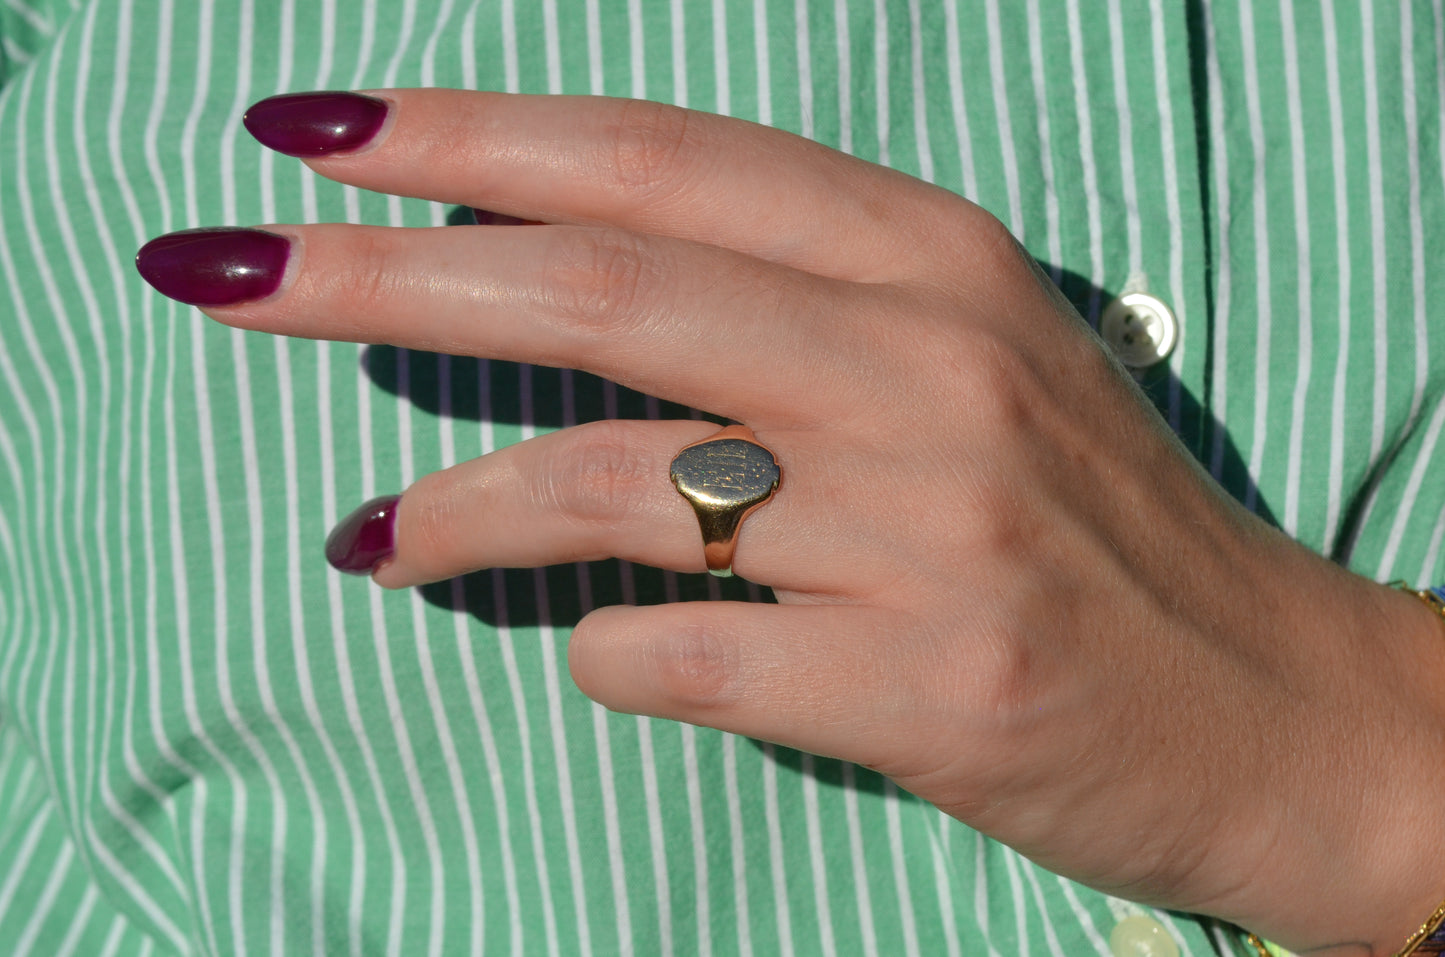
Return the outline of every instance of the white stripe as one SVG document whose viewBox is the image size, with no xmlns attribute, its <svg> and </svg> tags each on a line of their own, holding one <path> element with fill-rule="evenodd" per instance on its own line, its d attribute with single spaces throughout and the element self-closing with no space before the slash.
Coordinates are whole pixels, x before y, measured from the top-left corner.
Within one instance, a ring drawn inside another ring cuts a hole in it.
<svg viewBox="0 0 1445 957">
<path fill-rule="evenodd" d="M 39 941 L 39 936 L 52 914 L 56 899 L 74 860 L 74 848 L 69 841 L 63 842 L 51 868 L 50 874 L 34 904 L 30 919 L 25 927 L 12 943 L 13 949 L 9 952 L 15 957 L 24 957 L 35 952 L 34 948 Z M 53 957 L 53 950 L 46 956 Z"/>
<path fill-rule="evenodd" d="M 1283 530 L 1293 538 L 1299 535 L 1300 487 L 1306 414 L 1313 358 L 1313 327 L 1312 270 L 1309 214 L 1310 206 L 1304 169 L 1305 157 L 1304 125 L 1300 95 L 1299 57 L 1293 0 L 1280 0 L 1287 108 L 1289 124 L 1296 249 L 1296 286 L 1298 323 L 1296 378 L 1292 401 L 1292 418 L 1288 452 Z"/>
<path fill-rule="evenodd" d="M 83 934 L 91 928 L 90 921 L 96 905 L 100 899 L 100 895 L 94 883 L 87 883 L 74 916 L 69 930 L 56 947 L 51 957 L 71 957 L 79 948 Z"/>
<path fill-rule="evenodd" d="M 978 187 L 966 101 L 965 83 L 963 78 L 957 0 L 946 0 L 944 5 L 946 60 L 951 109 L 958 145 L 963 195 L 974 202 L 978 200 Z"/>
<path fill-rule="evenodd" d="M 1044 895 L 1037 871 L 1032 863 L 1015 857 L 1012 851 L 1007 851 L 1015 866 L 1022 871 L 1031 889 L 1038 916 L 1044 930 L 1045 942 L 1054 957 L 1065 957 L 1051 914 L 1050 909 Z M 1027 901 L 1019 891 L 1015 891 L 1015 899 L 1021 910 L 1027 906 Z M 1108 953 L 1107 948 L 1098 953 Z"/>
<path fill-rule="evenodd" d="M 875 106 L 875 131 L 878 154 L 877 163 L 887 166 L 891 164 L 890 141 L 890 131 L 889 46 L 889 31 L 887 11 L 887 0 L 875 0 L 873 37 Z"/>
<path fill-rule="evenodd" d="M 639 99 L 646 98 L 647 94 L 645 58 L 646 54 L 643 26 L 641 0 L 628 0 L 628 10 L 631 74 L 631 97 Z"/>
<path fill-rule="evenodd" d="M 1384 442 L 1388 367 L 1388 318 L 1389 312 L 1386 250 L 1387 246 L 1380 139 L 1379 102 L 1374 24 L 1373 0 L 1362 0 L 1360 6 L 1365 105 L 1366 173 L 1369 193 L 1372 302 L 1374 309 L 1374 384 L 1369 463 L 1372 470 L 1379 464 Z"/>
<path fill-rule="evenodd" d="M 1217 219 L 1214 230 L 1218 245 L 1213 259 L 1216 264 L 1214 326 L 1212 349 L 1211 406 L 1215 420 L 1209 469 L 1217 481 L 1223 479 L 1227 424 L 1229 336 L 1233 281 L 1231 244 L 1232 210 L 1222 82 L 1211 0 L 1203 0 L 1210 137 L 1213 151 L 1214 179 L 1214 203 Z"/>
<path fill-rule="evenodd" d="M 737 737 L 726 733 L 723 738 L 723 755 L 724 789 L 727 802 L 735 918 L 738 938 L 738 950 L 740 957 L 752 957 L 753 951 L 748 893 L 748 869 L 740 795 L 737 752 Z"/>
<path fill-rule="evenodd" d="M 684 107 L 689 105 L 689 95 L 687 73 L 687 53 L 685 22 L 685 8 L 683 0 L 671 0 L 671 27 L 673 84 L 672 99 L 674 104 Z"/>
<path fill-rule="evenodd" d="M 562 92 L 561 54 L 558 33 L 557 10 L 556 0 L 543 0 L 542 5 L 544 46 L 548 86 L 548 91 L 553 94 Z"/>
<path fill-rule="evenodd" d="M 1420 450 L 1412 467 L 1391 527 L 1376 575 L 1376 580 L 1385 581 L 1394 577 L 1394 567 L 1406 530 L 1419 519 L 1414 513 L 1427 474 L 1432 468 L 1439 470 L 1440 462 L 1436 461 L 1435 451 L 1441 432 L 1445 427 L 1445 398 L 1438 403 L 1425 432 Z M 1439 500 L 1438 493 L 1439 487 L 1438 483 L 1432 487 L 1435 493 L 1433 500 L 1438 505 Z"/>
<path fill-rule="evenodd" d="M 23 879 L 32 877 L 30 867 L 41 841 L 47 834 L 46 822 L 54 814 L 51 802 L 42 798 L 36 805 L 33 814 L 25 821 L 13 821 L 13 827 L 25 835 L 8 862 L 6 879 L 0 886 L 0 917 L 8 914 L 15 901 L 15 895 Z M 35 765 L 27 762 L 27 774 L 33 774 Z"/>
<path fill-rule="evenodd" d="M 17 0 L 4 0 L 4 5 L 13 11 L 34 30 L 46 39 L 53 36 L 55 32 L 55 26 L 41 12 L 26 5 Z"/>
<path fill-rule="evenodd" d="M 0 38 L 0 46 L 6 59 L 10 60 L 12 65 L 16 67 L 23 67 L 29 64 L 33 58 L 29 52 L 23 48 L 11 37 L 7 35 Z"/>
<path fill-rule="evenodd" d="M 97 957 L 116 957 L 123 938 L 128 926 L 123 917 L 116 916 L 101 950 Z"/>
<path fill-rule="evenodd" d="M 923 27 L 919 0 L 909 0 L 910 28 L 910 49 L 915 141 L 918 155 L 918 177 L 932 184 L 936 178 L 928 127 L 928 101 L 926 85 L 922 35 Z"/>
<path fill-rule="evenodd" d="M 503 56 L 503 67 L 505 88 L 507 92 L 517 92 L 520 88 L 518 59 L 517 32 L 515 18 L 514 0 L 501 0 L 500 10 L 501 26 L 501 44 Z"/>
<path fill-rule="evenodd" d="M 771 125 L 773 121 L 771 68 L 767 18 L 767 0 L 754 0 L 753 7 L 754 35 L 754 45 L 757 73 L 757 121 L 766 125 Z"/>
<path fill-rule="evenodd" d="M 729 55 L 727 17 L 724 0 L 712 0 L 713 56 L 717 102 L 715 108 L 720 115 L 731 115 L 731 100 Z"/>
<path fill-rule="evenodd" d="M 1246 3 L 1240 9 L 1241 40 L 1244 57 L 1244 87 L 1253 161 L 1253 185 L 1250 201 L 1253 217 L 1255 254 L 1254 279 L 1256 286 L 1256 328 L 1255 371 L 1253 397 L 1254 409 L 1252 445 L 1249 461 L 1250 483 L 1245 492 L 1244 505 L 1252 511 L 1258 508 L 1258 488 L 1268 436 L 1267 415 L 1270 403 L 1270 378 L 1272 323 L 1272 304 L 1270 246 L 1267 212 L 1268 201 L 1266 147 L 1262 116 L 1258 71 L 1258 55 L 1252 8 Z"/>
<path fill-rule="evenodd" d="M 645 808 L 648 826 L 653 881 L 657 907 L 658 937 L 654 942 L 660 954 L 667 955 L 673 952 L 672 912 L 667 853 L 667 839 L 663 830 L 651 725 L 652 719 L 639 715 L 635 720 L 639 744 L 639 762 L 642 774 Z"/>
<path fill-rule="evenodd" d="M 959 930 L 953 904 L 954 890 L 952 879 L 953 863 L 941 834 L 945 835 L 954 821 L 941 813 L 937 817 L 938 831 L 929 830 L 929 843 L 933 866 L 935 884 L 947 953 L 952 957 L 960 957 Z"/>
<path fill-rule="evenodd" d="M 1347 154 L 1345 146 L 1340 73 L 1340 59 L 1334 0 L 1324 0 L 1321 6 L 1330 125 L 1334 206 L 1336 225 L 1336 274 L 1338 303 L 1336 359 L 1332 386 L 1329 471 L 1324 536 L 1321 544 L 1326 554 L 1334 554 L 1337 547 L 1342 511 L 1345 434 L 1345 416 L 1353 307 L 1351 300 L 1352 259 L 1349 247 L 1349 196 L 1347 190 L 1349 179 Z"/>
<path fill-rule="evenodd" d="M 436 74 L 437 50 L 443 36 L 450 33 L 450 21 L 454 5 L 453 0 L 441 0 L 439 7 L 434 16 L 433 28 L 424 46 L 420 59 L 420 70 L 421 86 L 430 87 L 437 85 Z"/>
<path fill-rule="evenodd" d="M 1442 544 L 1445 540 L 1445 509 L 1442 509 L 1430 538 L 1429 544 L 1415 581 L 1421 584 L 1436 584 L 1445 582 L 1445 567 L 1436 572 L 1437 564 L 1441 559 Z"/>
<path fill-rule="evenodd" d="M 794 27 L 796 35 L 796 48 L 798 76 L 797 81 L 801 120 L 800 133 L 805 137 L 811 139 L 815 138 L 815 111 L 811 56 L 811 45 L 808 0 L 794 0 Z"/>
<path fill-rule="evenodd" d="M 1075 108 L 1075 120 L 1078 128 L 1079 154 L 1089 239 L 1090 263 L 1089 279 L 1091 291 L 1084 317 L 1093 325 L 1097 325 L 1101 305 L 1098 291 L 1105 281 L 1102 219 L 1092 125 L 1092 104 L 1089 97 L 1079 0 L 1068 0 L 1066 12 Z"/>
<path fill-rule="evenodd" d="M 392 55 L 383 75 L 383 82 L 386 87 L 394 87 L 403 67 L 408 64 L 407 55 L 411 37 L 414 32 L 417 14 L 417 0 L 403 0 L 399 19 L 394 14 L 395 0 L 387 6 L 387 26 L 395 31 L 391 36 L 392 42 Z"/>
<path fill-rule="evenodd" d="M 1025 895 L 1024 883 L 1021 871 L 1030 865 L 1022 860 L 1010 849 L 1001 847 L 1000 852 L 1009 882 L 1010 900 L 1013 906 L 1015 923 L 1015 930 L 1022 949 L 1026 949 L 1030 939 L 1028 917 L 1028 901 Z M 1046 939 L 1052 940 L 1053 936 L 1052 924 L 1045 926 Z M 1040 909 L 1046 916 L 1047 912 L 1041 905 Z"/>
<path fill-rule="evenodd" d="M 987 0 L 985 7 L 985 18 L 988 42 L 990 72 L 1003 174 L 1008 205 L 1008 223 L 1010 231 L 1022 242 L 1026 236 L 1026 223 L 1023 216 L 1021 193 L 1018 174 L 1019 161 L 1014 142 L 1007 87 L 1007 72 L 1004 60 L 1004 44 L 1000 22 L 998 0 Z"/>
<path fill-rule="evenodd" d="M 849 762 L 842 762 L 842 784 L 845 818 L 848 835 L 857 914 L 859 922 L 861 943 L 865 957 L 878 957 L 877 934 L 871 896 L 869 869 L 862 838 L 855 764 Z"/>
<path fill-rule="evenodd" d="M 903 941 L 903 952 L 913 957 L 920 953 L 913 903 L 913 895 L 904 854 L 901 829 L 900 794 L 898 787 L 891 779 L 885 779 L 883 795 L 886 825 L 891 854 L 892 873 L 897 896 Z"/>
<path fill-rule="evenodd" d="M 1058 284 L 1062 276 L 1063 255 L 1059 216 L 1059 203 L 1055 175 L 1051 129 L 1049 118 L 1051 100 L 1046 79 L 1039 0 L 1027 0 L 1026 11 L 1031 78 L 1034 92 L 1034 106 L 1037 119 L 1036 133 L 1043 178 L 1043 198 L 1046 220 L 1046 244 L 1053 281 Z M 1168 99 L 1161 99 L 1161 111 L 1168 111 Z M 1165 134 L 1172 149 L 1172 133 Z"/>
<path fill-rule="evenodd" d="M 769 862 L 774 894 L 774 906 L 780 954 L 792 954 L 795 946 L 792 934 L 788 884 L 784 858 L 779 806 L 776 747 L 770 743 L 764 743 L 762 747 L 763 756 L 761 761 L 762 779 L 761 783 L 764 800 L 764 815 L 769 851 Z"/>
<path fill-rule="evenodd" d="M 836 954 L 837 948 L 834 933 L 827 878 L 827 863 L 824 855 L 819 808 L 816 760 L 812 754 L 803 753 L 801 757 L 800 775 L 806 837 L 808 847 L 819 935 L 819 945 L 823 954 Z"/>
<path fill-rule="evenodd" d="M 697 729 L 689 723 L 680 726 L 682 744 L 685 787 L 691 834 L 693 871 L 695 887 L 695 919 L 697 930 L 697 957 L 712 957 L 711 911 L 711 886 L 707 856 L 709 843 L 706 822 L 703 815 L 704 807 L 701 776 L 699 771 Z M 717 739 L 709 735 L 709 743 Z"/>
<path fill-rule="evenodd" d="M 1118 156 L 1124 204 L 1129 273 L 1134 276 L 1143 272 L 1143 245 L 1134 152 L 1132 110 L 1125 56 L 1128 46 L 1124 40 L 1122 12 L 1119 0 L 1110 0 L 1108 10 L 1112 73 L 1114 92 L 1114 106 L 1117 117 L 1119 144 Z"/>
<path fill-rule="evenodd" d="M 1056 880 L 1079 923 L 1081 929 L 1089 940 L 1101 954 L 1110 952 L 1109 944 L 1097 927 L 1092 916 L 1079 898 L 1077 885 L 1067 879 L 1052 875 Z"/>
<path fill-rule="evenodd" d="M 585 14 L 589 73 L 589 90 L 594 95 L 599 95 L 605 92 L 604 76 L 602 58 L 600 13 L 598 0 L 586 0 Z"/>
<path fill-rule="evenodd" d="M 1172 98 L 1169 83 L 1169 53 L 1166 46 L 1165 25 L 1166 13 L 1160 0 L 1151 0 L 1150 14 L 1156 100 L 1158 104 L 1163 181 L 1170 242 L 1169 288 L 1172 294 L 1174 311 L 1180 328 L 1187 330 L 1191 321 L 1184 281 L 1184 253 L 1183 218 Z M 1170 362 L 1176 374 L 1169 381 L 1168 417 L 1172 428 L 1177 432 L 1181 429 L 1182 397 L 1182 377 L 1191 337 L 1181 336 Z"/>
<path fill-rule="evenodd" d="M 839 150 L 850 155 L 853 151 L 853 125 L 851 80 L 852 74 L 850 34 L 850 9 L 848 0 L 835 0 L 835 43 L 838 60 L 838 68 L 836 77 L 839 115 Z"/>
</svg>

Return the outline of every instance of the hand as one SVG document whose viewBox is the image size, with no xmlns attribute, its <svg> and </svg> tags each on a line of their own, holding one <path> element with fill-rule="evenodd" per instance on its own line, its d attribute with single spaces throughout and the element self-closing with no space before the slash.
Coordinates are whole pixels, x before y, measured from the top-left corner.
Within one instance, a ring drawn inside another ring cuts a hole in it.
<svg viewBox="0 0 1445 957">
<path fill-rule="evenodd" d="M 577 685 L 607 707 L 701 724 L 863 764 L 1056 871 L 1122 897 L 1225 917 L 1295 949 L 1367 954 L 1397 946 L 1445 892 L 1445 816 L 1429 785 L 1445 726 L 1440 635 L 1425 609 L 1314 556 L 1240 509 L 1201 471 L 1074 312 L 997 220 L 955 195 L 777 131 L 648 103 L 391 90 L 363 123 L 307 160 L 320 175 L 365 188 L 478 207 L 551 225 L 407 230 L 335 225 L 275 227 L 269 267 L 213 272 L 206 313 L 227 324 L 276 334 L 368 342 L 589 370 L 632 388 L 744 422 L 780 458 L 785 478 L 777 497 L 743 526 L 734 569 L 775 590 L 778 605 L 711 603 L 599 609 L 577 625 L 568 654 Z M 667 479 L 673 453 L 716 430 L 705 422 L 600 422 L 549 434 L 421 479 L 398 502 L 394 554 L 373 571 L 379 585 L 406 587 L 492 566 L 528 566 L 613 557 L 689 572 L 704 567 L 696 519 Z M 149 276 L 164 290 L 216 258 L 197 265 L 151 257 Z M 263 140 L 280 143 L 263 107 L 252 124 Z"/>
</svg>

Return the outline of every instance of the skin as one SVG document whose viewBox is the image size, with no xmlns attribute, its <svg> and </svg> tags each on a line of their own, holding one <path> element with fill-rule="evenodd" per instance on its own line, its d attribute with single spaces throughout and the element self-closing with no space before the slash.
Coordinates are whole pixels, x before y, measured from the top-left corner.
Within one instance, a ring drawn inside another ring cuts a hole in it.
<svg viewBox="0 0 1445 957">
<path fill-rule="evenodd" d="M 1434 783 L 1445 738 L 1445 661 L 1440 623 L 1419 601 L 1343 571 L 1250 516 L 1205 475 L 1074 312 L 995 218 L 953 194 L 775 130 L 649 103 L 435 91 L 387 91 L 389 121 L 366 149 L 306 161 L 322 176 L 369 189 L 494 210 L 549 226 L 407 230 L 334 225 L 268 227 L 295 243 L 282 290 L 262 302 L 205 311 L 226 324 L 283 335 L 376 343 L 588 370 L 635 389 L 745 422 L 779 458 L 786 476 L 778 497 L 743 526 L 734 569 L 777 593 L 778 605 L 712 603 L 599 609 L 578 624 L 568 655 L 577 686 L 607 707 L 715 727 L 862 764 L 1057 872 L 1125 898 L 1225 918 L 1302 953 L 1392 954 L 1445 894 L 1445 797 Z M 377 584 L 397 589 L 481 569 L 616 557 L 691 573 L 704 568 L 694 516 L 666 477 L 675 450 L 715 431 L 704 422 L 599 422 L 547 435 L 420 479 L 398 504 L 396 556 L 373 573 Z"/>
</svg>

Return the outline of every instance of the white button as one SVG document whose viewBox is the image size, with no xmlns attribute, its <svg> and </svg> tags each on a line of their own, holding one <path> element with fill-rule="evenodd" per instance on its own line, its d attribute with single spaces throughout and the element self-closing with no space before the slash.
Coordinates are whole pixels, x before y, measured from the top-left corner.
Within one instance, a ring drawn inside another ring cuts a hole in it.
<svg viewBox="0 0 1445 957">
<path fill-rule="evenodd" d="M 1134 369 L 1148 368 L 1165 359 L 1172 351 L 1177 340 L 1177 320 L 1172 310 L 1160 299 L 1145 292 L 1128 292 L 1116 299 L 1107 306 L 1100 320 L 1100 333 L 1116 357 L 1127 367 Z"/>
<path fill-rule="evenodd" d="M 1110 935 L 1110 948 L 1114 957 L 1179 957 L 1179 947 L 1161 924 L 1148 916 L 1136 915 L 1124 919 L 1117 924 Z"/>
</svg>

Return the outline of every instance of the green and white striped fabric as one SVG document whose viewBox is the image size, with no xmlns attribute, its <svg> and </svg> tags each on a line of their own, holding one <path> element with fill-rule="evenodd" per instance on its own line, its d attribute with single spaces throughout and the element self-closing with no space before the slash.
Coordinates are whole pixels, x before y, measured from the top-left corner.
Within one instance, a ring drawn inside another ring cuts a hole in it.
<svg viewBox="0 0 1445 957">
<path fill-rule="evenodd" d="M 568 626 L 597 604 L 721 595 L 715 582 L 612 563 L 478 575 L 414 592 L 388 593 L 328 571 L 319 549 L 328 527 L 360 501 L 462 459 L 580 419 L 687 414 L 583 375 L 377 348 L 279 340 L 225 329 L 151 292 L 129 263 L 147 237 L 191 225 L 307 221 L 440 225 L 459 211 L 343 189 L 254 144 L 238 123 L 248 103 L 281 90 L 428 85 L 641 96 L 761 120 L 939 183 L 977 200 L 1011 225 L 1087 314 L 1126 287 L 1145 284 L 1179 313 L 1180 345 L 1144 385 L 1203 461 L 1237 495 L 1313 547 L 1376 579 L 1445 580 L 1445 269 L 1445 11 L 1440 0 L 1186 0 L 0 0 L 0 946 L 8 954 L 680 954 L 1106 955 L 1112 926 L 1140 910 L 1048 874 L 861 769 L 699 729 L 605 713 L 571 687 L 563 659 Z M 1233 931 L 1181 915 L 1157 915 L 1186 955 L 1243 952 Z"/>
</svg>

